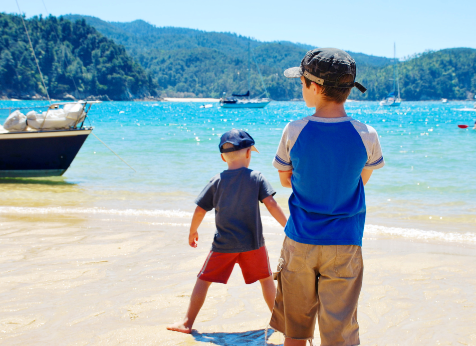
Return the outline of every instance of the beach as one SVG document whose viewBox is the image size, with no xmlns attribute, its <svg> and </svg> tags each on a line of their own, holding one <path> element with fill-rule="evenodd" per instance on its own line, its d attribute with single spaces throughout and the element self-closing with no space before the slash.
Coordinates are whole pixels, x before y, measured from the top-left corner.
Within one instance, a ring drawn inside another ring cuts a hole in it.
<svg viewBox="0 0 476 346">
<path fill-rule="evenodd" d="M 196 250 L 187 245 L 189 214 L 181 217 L 91 216 L 65 213 L 61 216 L 48 214 L 39 216 L 1 215 L 0 298 L 1 302 L 0 339 L 2 345 L 112 345 L 126 344 L 155 345 L 263 345 L 265 330 L 270 314 L 261 295 L 259 284 L 245 285 L 237 266 L 227 285 L 213 284 L 206 302 L 196 322 L 194 334 L 188 335 L 166 330 L 164 326 L 183 317 L 196 276 L 208 253 L 214 232 L 213 218 L 209 217 L 200 229 L 200 243 Z M 476 345 L 475 297 L 476 267 L 475 245 L 447 244 L 425 241 L 410 241 L 390 236 L 375 235 L 364 237 L 364 283 L 358 310 L 362 345 Z M 284 237 L 282 228 L 265 216 L 264 231 L 272 267 L 276 268 L 281 244 Z M 269 345 L 282 345 L 282 335 L 269 331 Z M 316 328 L 316 343 L 320 336 Z"/>
<path fill-rule="evenodd" d="M 213 284 L 191 335 L 168 331 L 165 326 L 181 319 L 185 312 L 196 277 L 209 251 L 215 230 L 212 211 L 199 229 L 199 248 L 193 249 L 187 244 L 188 231 L 196 197 L 211 177 L 225 169 L 218 152 L 218 139 L 221 133 L 233 127 L 246 129 L 255 138 L 260 154 L 253 153 L 251 168 L 261 171 L 277 191 L 276 199 L 286 213 L 290 190 L 280 187 L 278 176 L 271 163 L 284 126 L 290 121 L 304 116 L 308 111 L 302 102 L 273 102 L 262 110 L 229 110 L 217 108 L 199 109 L 200 104 L 189 102 L 105 102 L 90 110 L 90 122 L 96 134 L 138 172 L 133 171 L 94 138 L 89 137 L 63 178 L 0 179 L 0 345 L 262 345 L 270 314 L 262 297 L 259 284 L 245 285 L 238 266 L 227 285 Z M 457 124 L 474 122 L 472 112 L 460 112 L 468 103 L 446 104 L 431 102 L 404 103 L 399 109 L 381 109 L 376 102 L 352 102 L 345 106 L 348 114 L 377 128 L 387 166 L 375 172 L 366 187 L 367 220 L 363 243 L 364 281 L 358 312 L 362 345 L 476 345 L 476 232 L 474 175 L 476 162 L 470 154 L 476 142 L 476 131 L 458 129 Z M 263 226 L 272 269 L 276 269 L 284 232 L 263 208 Z M 283 336 L 270 330 L 268 345 L 282 345 Z M 34 106 L 45 102 L 16 101 L 14 107 Z M 0 108 L 8 108 L 14 102 L 0 101 Z M 0 124 L 8 116 L 0 114 Z M 318 327 L 315 342 L 319 344 Z"/>
</svg>

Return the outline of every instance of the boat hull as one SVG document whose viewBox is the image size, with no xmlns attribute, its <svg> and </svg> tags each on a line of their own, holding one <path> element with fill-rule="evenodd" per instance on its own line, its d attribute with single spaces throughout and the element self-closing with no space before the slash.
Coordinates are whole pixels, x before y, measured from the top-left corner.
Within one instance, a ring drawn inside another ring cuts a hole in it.
<svg viewBox="0 0 476 346">
<path fill-rule="evenodd" d="M 34 132 L 6 133 L 0 134 L 0 177 L 37 177 L 60 176 L 67 170 L 92 130 L 90 129 L 81 129 L 79 130 L 69 130 Z"/>
<path fill-rule="evenodd" d="M 260 102 L 240 103 L 222 103 L 221 102 L 220 107 L 225 108 L 263 108 L 271 102 L 268 101 L 266 102 Z"/>
</svg>

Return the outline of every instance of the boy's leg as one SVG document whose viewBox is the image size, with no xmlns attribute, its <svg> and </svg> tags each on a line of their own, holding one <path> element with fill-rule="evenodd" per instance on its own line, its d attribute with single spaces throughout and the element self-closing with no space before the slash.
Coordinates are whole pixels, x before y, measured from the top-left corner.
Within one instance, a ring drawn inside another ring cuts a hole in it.
<svg viewBox="0 0 476 346">
<path fill-rule="evenodd" d="M 362 284 L 363 272 L 363 263 L 361 250 L 361 246 L 351 245 L 339 245 L 335 246 L 322 246 L 322 260 L 320 268 L 320 275 L 318 283 L 319 306 L 318 319 L 322 345 L 356 345 L 360 344 L 359 335 L 359 326 L 357 320 L 357 307 Z"/>
<path fill-rule="evenodd" d="M 308 340 L 299 340 L 287 338 L 285 338 L 284 346 L 305 346 L 307 344 Z"/>
<path fill-rule="evenodd" d="M 191 333 L 192 327 L 197 316 L 205 300 L 209 286 L 213 282 L 226 284 L 232 271 L 239 253 L 219 253 L 211 251 L 210 252 L 199 274 L 194 288 L 192 294 L 186 316 L 183 321 L 167 326 L 167 329 L 187 333 Z"/>
<path fill-rule="evenodd" d="M 263 296 L 271 312 L 273 311 L 274 304 L 276 293 L 276 287 L 272 276 L 269 276 L 269 277 L 262 279 L 259 280 L 262 288 Z"/>
<path fill-rule="evenodd" d="M 198 279 L 197 279 L 196 283 L 191 296 L 189 306 L 185 317 L 183 321 L 175 323 L 166 327 L 169 330 L 176 331 L 184 333 L 191 333 L 194 322 L 199 312 L 205 301 L 208 289 L 212 283 Z"/>
<path fill-rule="evenodd" d="M 305 345 L 307 341 L 313 339 L 318 307 L 317 282 L 317 277 L 316 268 L 318 263 L 319 253 L 319 246 L 299 243 L 286 237 L 284 241 L 278 268 L 277 278 L 278 285 L 274 308 L 270 322 L 271 327 L 285 335 L 285 345 Z"/>
<path fill-rule="evenodd" d="M 276 287 L 273 278 L 271 268 L 270 268 L 268 255 L 266 247 L 262 246 L 261 248 L 254 250 L 240 253 L 237 261 L 240 266 L 246 284 L 250 284 L 259 280 L 262 288 L 263 296 L 271 312 L 273 310 L 276 293 Z"/>
</svg>

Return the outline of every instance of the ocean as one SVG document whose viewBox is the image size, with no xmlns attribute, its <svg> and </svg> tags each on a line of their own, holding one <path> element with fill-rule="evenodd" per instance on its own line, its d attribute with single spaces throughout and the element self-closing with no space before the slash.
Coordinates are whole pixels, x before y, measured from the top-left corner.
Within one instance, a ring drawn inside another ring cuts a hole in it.
<svg viewBox="0 0 476 346">
<path fill-rule="evenodd" d="M 63 177 L 21 179 L 17 178 L 0 179 L 0 215 L 66 214 L 131 216 L 163 219 L 169 217 L 188 223 L 194 208 L 194 199 L 210 178 L 227 167 L 219 156 L 218 145 L 220 134 L 232 128 L 243 128 L 253 136 L 260 153 L 253 153 L 250 168 L 261 171 L 278 192 L 276 198 L 282 207 L 286 209 L 290 190 L 281 187 L 277 173 L 271 164 L 284 127 L 289 122 L 314 113 L 301 102 L 273 102 L 263 109 L 221 109 L 215 102 L 212 108 L 200 108 L 201 103 L 183 102 L 106 102 L 93 106 L 89 114 L 89 120 L 94 129 L 94 133 L 136 170 L 135 172 L 121 161 L 93 136 L 89 137 L 70 167 Z M 472 129 L 476 114 L 470 102 L 403 102 L 399 108 L 383 108 L 376 102 L 348 102 L 345 107 L 348 115 L 374 127 L 379 134 L 386 164 L 383 169 L 375 171 L 366 187 L 367 211 L 366 237 L 379 234 L 395 237 L 445 242 L 476 243 L 476 131 Z M 37 101 L 0 101 L 0 108 L 37 106 L 48 103 Z M 8 111 L 0 111 L 0 124 L 5 121 Z M 275 222 L 268 216 L 264 216 L 264 224 Z M 468 129 L 458 129 L 457 124 L 471 125 Z"/>
</svg>

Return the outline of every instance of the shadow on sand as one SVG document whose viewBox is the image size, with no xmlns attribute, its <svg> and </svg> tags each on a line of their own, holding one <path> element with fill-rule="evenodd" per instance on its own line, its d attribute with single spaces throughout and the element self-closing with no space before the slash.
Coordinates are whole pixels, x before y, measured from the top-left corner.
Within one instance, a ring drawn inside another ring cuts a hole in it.
<svg viewBox="0 0 476 346">
<path fill-rule="evenodd" d="M 196 341 L 207 342 L 215 345 L 226 346 L 238 345 L 257 346 L 262 346 L 266 345 L 271 346 L 282 346 L 282 343 L 278 344 L 270 343 L 265 343 L 265 329 L 236 333 L 223 333 L 219 332 L 215 333 L 200 333 L 196 331 L 192 331 L 192 335 Z M 268 340 L 275 331 L 272 329 L 268 329 Z"/>
</svg>

